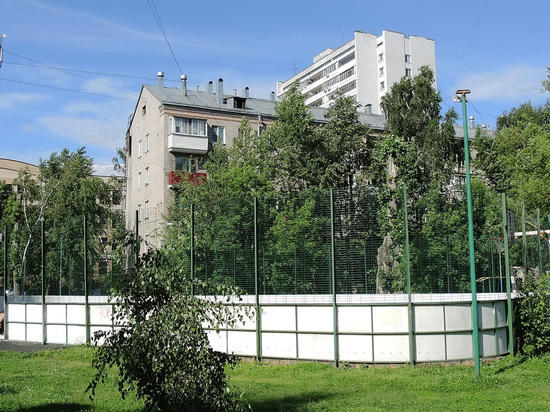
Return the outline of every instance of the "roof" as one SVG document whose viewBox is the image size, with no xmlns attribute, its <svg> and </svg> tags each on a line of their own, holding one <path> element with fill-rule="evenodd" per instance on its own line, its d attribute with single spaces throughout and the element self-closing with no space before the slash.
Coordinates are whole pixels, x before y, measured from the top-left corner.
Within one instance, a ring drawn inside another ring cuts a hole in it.
<svg viewBox="0 0 550 412">
<path fill-rule="evenodd" d="M 201 91 L 187 90 L 187 93 L 180 88 L 172 88 L 149 85 L 144 85 L 143 88 L 150 92 L 157 100 L 163 104 L 193 108 L 234 113 L 240 115 L 259 116 L 275 118 L 275 102 L 271 100 L 229 95 L 224 94 L 223 99 L 228 101 L 233 98 L 246 99 L 246 109 L 240 109 L 234 108 L 230 105 L 221 103 L 215 93 L 209 93 L 205 91 Z M 359 119 L 362 123 L 367 125 L 376 130 L 384 130 L 384 116 L 375 114 L 359 113 Z M 315 121 L 319 123 L 326 123 L 325 113 L 327 109 L 318 107 L 309 107 Z"/>
</svg>

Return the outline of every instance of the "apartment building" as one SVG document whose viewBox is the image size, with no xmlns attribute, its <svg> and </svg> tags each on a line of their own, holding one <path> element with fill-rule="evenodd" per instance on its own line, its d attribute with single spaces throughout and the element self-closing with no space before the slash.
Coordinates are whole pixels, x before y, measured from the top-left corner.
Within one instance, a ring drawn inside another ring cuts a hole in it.
<svg viewBox="0 0 550 412">
<path fill-rule="evenodd" d="M 231 146 L 243 118 L 247 119 L 252 127 L 259 133 L 271 125 L 275 118 L 275 92 L 267 99 L 250 98 L 248 87 L 241 93 L 224 94 L 222 78 L 215 82 L 209 82 L 204 91 L 186 89 L 187 78 L 182 76 L 181 87 L 165 87 L 163 73 L 159 72 L 158 85 L 143 85 L 128 128 L 126 138 L 126 178 L 125 211 L 127 229 L 135 228 L 137 215 L 139 234 L 148 245 L 156 247 L 161 245 L 165 222 L 174 198 L 174 188 L 182 171 L 198 184 L 207 178 L 203 166 L 214 145 L 221 144 Z M 383 116 L 361 113 L 361 121 L 379 132 L 383 130 L 384 122 Z M 311 111 L 316 122 L 321 123 L 326 121 L 323 108 L 312 107 Z"/>
<path fill-rule="evenodd" d="M 392 85 L 398 82 L 404 77 L 412 77 L 419 73 L 420 66 L 429 66 L 436 75 L 435 44 L 433 40 L 412 35 L 407 37 L 400 33 L 384 30 L 380 36 L 372 34 L 356 31 L 352 40 L 336 49 L 329 48 L 313 58 L 313 64 L 287 80 L 277 84 L 277 95 L 280 99 L 294 82 L 298 81 L 300 92 L 307 96 L 306 105 L 328 108 L 333 99 L 333 94 L 338 91 L 348 96 L 353 96 L 368 113 L 381 114 L 380 102 L 382 97 L 391 89 Z"/>
</svg>

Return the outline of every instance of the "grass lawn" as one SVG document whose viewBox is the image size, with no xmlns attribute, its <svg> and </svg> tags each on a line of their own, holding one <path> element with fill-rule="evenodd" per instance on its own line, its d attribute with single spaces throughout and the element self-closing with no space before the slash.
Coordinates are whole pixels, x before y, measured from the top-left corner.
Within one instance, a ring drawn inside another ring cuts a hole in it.
<svg viewBox="0 0 550 412">
<path fill-rule="evenodd" d="M 229 372 L 230 382 L 255 411 L 418 411 L 424 410 L 445 411 L 535 411 L 550 410 L 550 355 L 539 359 L 509 358 L 482 364 L 481 377 L 476 379 L 473 366 L 458 365 L 450 366 L 417 366 L 344 368 L 336 369 L 327 364 L 304 363 L 276 365 L 243 362 Z M 85 390 L 93 374 L 91 363 L 93 349 L 84 347 L 73 348 L 33 353 L 0 352 L 0 411 L 143 411 L 143 403 L 132 397 L 121 400 L 113 379 L 98 388 L 94 403 L 89 400 Z"/>
</svg>

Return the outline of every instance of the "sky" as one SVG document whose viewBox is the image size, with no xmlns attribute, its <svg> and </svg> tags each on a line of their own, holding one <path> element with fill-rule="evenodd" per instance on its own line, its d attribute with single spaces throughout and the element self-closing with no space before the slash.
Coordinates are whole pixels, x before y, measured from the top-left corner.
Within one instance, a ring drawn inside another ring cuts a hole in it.
<svg viewBox="0 0 550 412">
<path fill-rule="evenodd" d="M 550 60 L 548 6 L 547 0 L 510 1 L 506 0 L 418 1 L 385 1 L 351 0 L 340 2 L 320 0 L 312 1 L 211 0 L 193 1 L 177 0 L 0 0 L 0 34 L 7 35 L 2 40 L 3 62 L 0 72 L 0 158 L 9 158 L 35 164 L 66 148 L 73 151 L 83 146 L 94 160 L 96 173 L 112 174 L 112 160 L 117 148 L 123 147 L 129 118 L 133 111 L 143 84 L 157 84 L 157 71 L 165 71 L 165 87 L 179 87 L 181 73 L 187 74 L 189 87 L 204 90 L 208 82 L 223 78 L 225 93 L 250 87 L 250 97 L 267 98 L 276 88 L 276 82 L 286 80 L 312 63 L 314 56 L 328 48 L 336 48 L 353 38 L 355 30 L 381 35 L 386 30 L 434 39 L 436 49 L 437 85 L 443 99 L 443 112 L 453 108 L 461 115 L 462 107 L 451 99 L 458 89 L 469 89 L 468 116 L 475 115 L 476 122 L 494 128 L 498 116 L 524 103 L 545 104 L 550 94 L 541 92 L 541 81 L 547 77 Z"/>
</svg>

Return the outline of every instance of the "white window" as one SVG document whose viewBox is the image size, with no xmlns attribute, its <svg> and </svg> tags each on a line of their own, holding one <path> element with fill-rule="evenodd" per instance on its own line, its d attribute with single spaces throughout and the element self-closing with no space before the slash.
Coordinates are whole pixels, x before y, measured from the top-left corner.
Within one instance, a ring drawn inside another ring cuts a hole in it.
<svg viewBox="0 0 550 412">
<path fill-rule="evenodd" d="M 141 157 L 142 155 L 142 140 L 139 140 L 138 145 L 138 157 Z"/>
<path fill-rule="evenodd" d="M 405 62 L 407 63 L 411 63 L 411 55 L 409 54 L 405 54 Z"/>
<path fill-rule="evenodd" d="M 412 77 L 412 70 L 408 68 L 406 68 L 405 71 L 405 76 L 408 78 Z"/>
<path fill-rule="evenodd" d="M 148 152 L 150 149 L 150 136 L 151 135 L 147 134 L 146 135 L 145 151 Z"/>
<path fill-rule="evenodd" d="M 223 126 L 213 126 L 212 128 L 213 130 L 212 143 L 218 143 L 225 144 L 225 127 Z"/>
<path fill-rule="evenodd" d="M 141 181 L 142 173 L 140 172 L 138 172 L 137 179 L 137 185 L 138 189 L 141 188 Z"/>
<path fill-rule="evenodd" d="M 149 201 L 147 200 L 144 205 L 145 205 L 144 210 L 144 219 L 148 219 L 149 217 Z"/>
<path fill-rule="evenodd" d="M 149 167 L 146 167 L 145 170 L 145 185 L 148 185 L 149 183 L 149 178 L 150 176 L 149 171 Z"/>
<path fill-rule="evenodd" d="M 175 169 L 179 171 L 188 172 L 196 172 L 199 168 L 199 162 L 197 158 L 191 157 L 179 157 L 179 156 L 175 158 Z"/>
<path fill-rule="evenodd" d="M 379 77 L 383 76 L 384 74 L 384 67 L 380 67 L 379 70 Z"/>
<path fill-rule="evenodd" d="M 381 62 L 384 60 L 384 53 L 379 53 L 378 56 L 378 61 Z"/>
<path fill-rule="evenodd" d="M 193 135 L 206 136 L 206 121 L 201 119 L 192 119 L 188 118 L 174 117 L 174 133 Z"/>
<path fill-rule="evenodd" d="M 139 223 L 141 221 L 142 213 L 142 205 L 140 204 L 138 204 L 137 215 L 137 219 Z"/>
<path fill-rule="evenodd" d="M 380 89 L 381 91 L 385 89 L 385 82 L 383 81 L 381 82 L 380 83 Z"/>
</svg>

